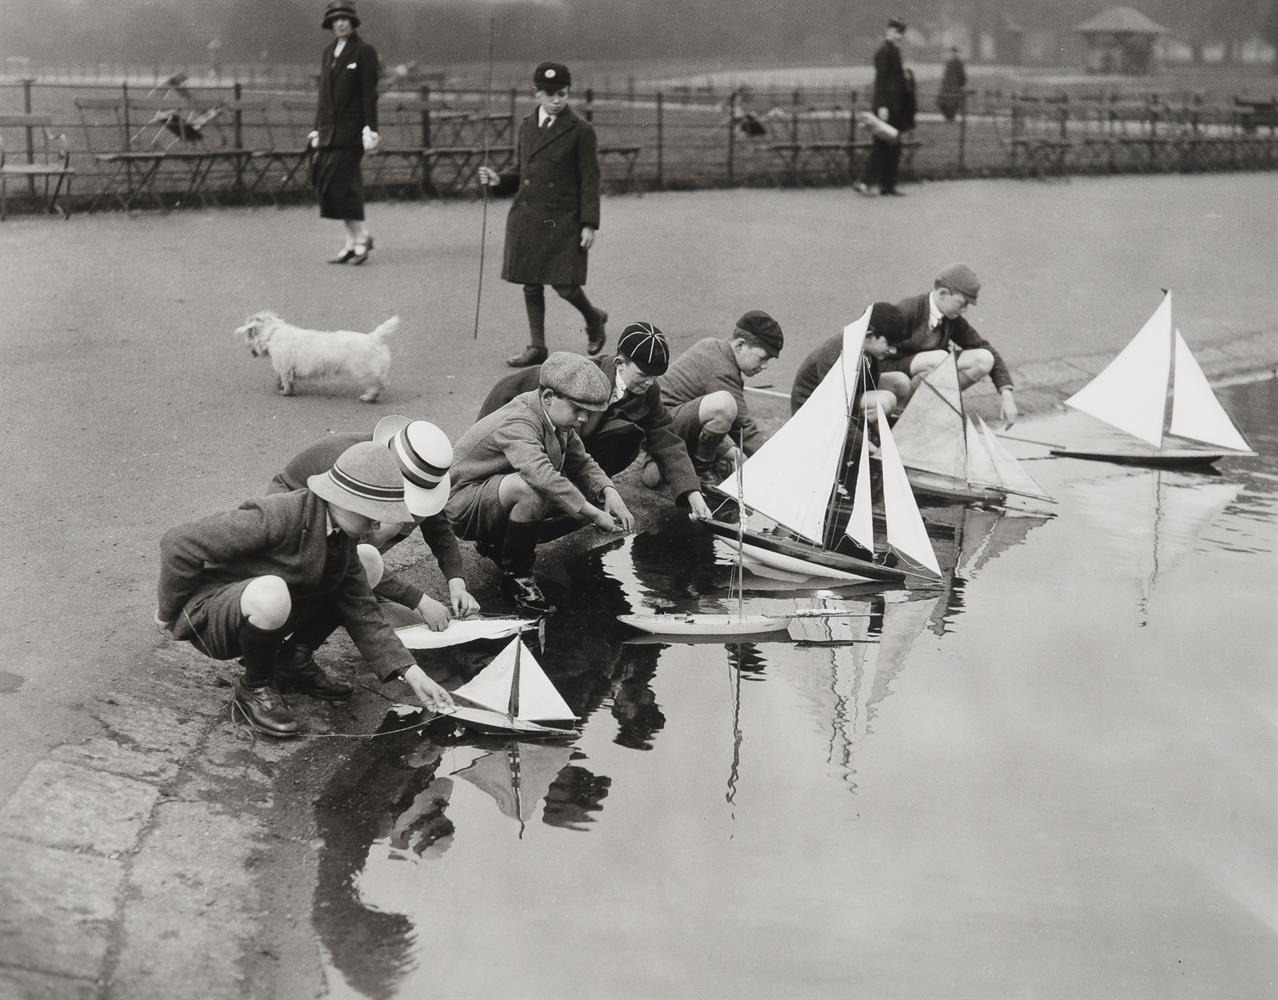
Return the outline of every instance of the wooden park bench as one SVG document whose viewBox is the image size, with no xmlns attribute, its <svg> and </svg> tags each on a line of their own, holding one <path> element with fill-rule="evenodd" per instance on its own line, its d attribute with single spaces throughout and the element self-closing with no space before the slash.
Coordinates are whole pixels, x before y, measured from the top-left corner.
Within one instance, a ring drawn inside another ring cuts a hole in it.
<svg viewBox="0 0 1278 1000">
<path fill-rule="evenodd" d="M 814 176 L 823 182 L 850 183 L 856 180 L 864 159 L 873 147 L 873 141 L 866 140 L 818 140 L 802 142 L 780 142 L 768 144 L 767 148 L 778 161 L 782 183 L 797 185 Z M 918 140 L 906 138 L 901 141 L 902 152 L 901 170 L 906 173 L 911 169 L 914 157 L 921 144 Z"/>
<path fill-rule="evenodd" d="M 615 161 L 619 163 L 622 180 L 622 184 L 635 193 L 641 193 L 636 171 L 637 160 L 643 148 L 639 145 L 612 145 L 598 146 L 597 153 L 601 168 L 606 168 L 609 163 Z"/>
<path fill-rule="evenodd" d="M 1238 125 L 1244 133 L 1253 134 L 1260 128 L 1267 127 L 1272 133 L 1278 125 L 1278 98 L 1264 99 L 1253 99 L 1234 97 L 1235 116 Z"/>
<path fill-rule="evenodd" d="M 32 197 L 41 197 L 47 212 L 58 211 L 68 219 L 71 181 L 75 171 L 70 165 L 70 156 L 64 135 L 54 130 L 52 119 L 48 116 L 24 114 L 0 114 L 0 222 L 7 216 L 8 181 L 12 178 L 25 179 L 28 192 Z M 6 144 L 5 135 L 16 138 L 21 135 L 23 141 Z M 36 196 L 36 181 L 42 181 L 42 196 Z"/>
</svg>

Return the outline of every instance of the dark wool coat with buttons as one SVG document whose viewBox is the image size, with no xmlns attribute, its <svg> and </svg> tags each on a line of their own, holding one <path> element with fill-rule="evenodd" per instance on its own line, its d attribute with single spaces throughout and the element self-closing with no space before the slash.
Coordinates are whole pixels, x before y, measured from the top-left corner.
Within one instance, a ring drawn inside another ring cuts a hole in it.
<svg viewBox="0 0 1278 1000">
<path fill-rule="evenodd" d="M 581 227 L 587 225 L 598 228 L 600 216 L 599 175 L 594 128 L 567 107 L 558 115 L 553 125 L 545 132 L 538 127 L 538 109 L 523 120 L 518 133 L 516 169 L 501 173 L 497 194 L 516 193 L 508 218 L 502 274 L 504 280 L 520 284 L 585 285 L 587 277 L 587 252 L 580 248 Z"/>
<path fill-rule="evenodd" d="M 332 147 L 362 147 L 362 131 L 365 126 L 375 132 L 379 131 L 377 111 L 379 66 L 377 51 L 356 34 L 352 34 L 344 46 L 340 57 L 335 57 L 336 38 L 324 49 L 321 59 L 315 129 L 319 132 L 318 145 L 320 149 Z"/>
</svg>

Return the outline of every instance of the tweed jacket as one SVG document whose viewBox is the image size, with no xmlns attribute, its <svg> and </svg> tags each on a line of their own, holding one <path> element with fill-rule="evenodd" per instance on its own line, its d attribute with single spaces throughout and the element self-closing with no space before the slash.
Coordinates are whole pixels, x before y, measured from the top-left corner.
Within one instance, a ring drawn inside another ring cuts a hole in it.
<svg viewBox="0 0 1278 1000">
<path fill-rule="evenodd" d="M 378 132 L 377 85 L 380 72 L 377 51 L 357 34 L 351 34 L 338 58 L 334 58 L 335 38 L 322 53 L 316 115 L 314 127 L 319 133 L 318 148 L 348 146 L 362 147 L 362 131 L 365 127 Z"/>
<path fill-rule="evenodd" d="M 534 109 L 519 125 L 515 168 L 501 174 L 496 194 L 516 194 L 507 219 L 502 279 L 521 284 L 584 285 L 587 279 L 587 252 L 579 246 L 582 226 L 600 227 L 600 181 L 594 127 L 566 107 L 545 131 L 538 126 L 538 109 Z"/>
<path fill-rule="evenodd" d="M 455 502 L 465 486 L 486 481 L 494 475 L 519 473 L 533 489 L 553 506 L 570 515 L 579 515 L 589 504 L 598 505 L 603 491 L 612 482 L 586 451 L 576 431 L 557 432 L 544 413 L 538 389 L 521 394 L 468 429 L 454 445 L 454 462 L 451 468 L 453 492 L 445 511 L 454 521 L 464 513 Z"/>
<path fill-rule="evenodd" d="M 1009 370 L 997 350 L 987 341 L 961 316 L 952 320 L 944 318 L 935 330 L 930 330 L 929 292 L 900 301 L 897 305 L 906 322 L 907 338 L 898 345 L 897 356 L 884 366 L 889 370 L 896 368 L 908 372 L 908 360 L 915 354 L 925 351 L 943 349 L 949 350 L 951 343 L 961 349 L 985 348 L 992 353 L 995 362 L 989 376 L 997 390 L 1014 387 Z"/>
<path fill-rule="evenodd" d="M 715 391 L 726 390 L 733 396 L 737 406 L 737 417 L 732 426 L 730 436 L 734 443 L 740 441 L 746 454 L 751 455 L 764 443 L 766 437 L 750 416 L 744 393 L 744 380 L 733 354 L 730 338 L 706 338 L 694 344 L 674 361 L 659 381 L 663 403 L 670 409 Z"/>
<path fill-rule="evenodd" d="M 699 479 L 693 467 L 685 444 L 674 429 L 670 415 L 662 401 L 660 385 L 654 380 L 643 394 L 626 393 L 601 413 L 594 414 L 580 433 L 589 451 L 591 437 L 601 429 L 620 421 L 636 425 L 644 433 L 644 449 L 656 463 L 676 500 L 701 489 Z M 480 409 L 481 418 L 508 402 L 517 395 L 539 386 L 540 366 L 531 366 L 498 381 Z M 603 372 L 611 385 L 616 385 L 617 359 L 610 355 L 600 355 L 593 359 Z"/>
<path fill-rule="evenodd" d="M 386 680 L 415 663 L 412 654 L 400 643 L 379 610 L 356 552 L 356 541 L 346 537 L 334 557 L 344 561 L 342 573 L 325 573 L 328 551 L 328 519 L 326 503 L 308 489 L 245 501 L 239 508 L 174 527 L 161 537 L 158 612 L 163 621 L 174 622 L 173 635 L 181 639 L 193 638 L 182 610 L 201 587 L 233 583 L 267 575 L 281 576 L 295 598 L 325 598 L 331 603 L 339 623 L 344 626 L 370 666 Z"/>
<path fill-rule="evenodd" d="M 268 486 L 268 494 L 304 489 L 310 476 L 326 472 L 347 448 L 355 444 L 372 440 L 372 433 L 335 433 L 319 440 L 296 455 L 283 470 L 275 475 Z M 423 519 L 419 526 L 423 540 L 438 562 L 441 571 L 446 579 L 463 578 L 460 545 L 443 512 Z M 415 609 L 425 593 L 422 589 L 394 575 L 387 570 L 374 591 L 376 597 Z M 404 524 L 397 534 L 378 545 L 379 552 L 384 553 L 410 536 L 414 530 L 412 524 Z"/>
</svg>

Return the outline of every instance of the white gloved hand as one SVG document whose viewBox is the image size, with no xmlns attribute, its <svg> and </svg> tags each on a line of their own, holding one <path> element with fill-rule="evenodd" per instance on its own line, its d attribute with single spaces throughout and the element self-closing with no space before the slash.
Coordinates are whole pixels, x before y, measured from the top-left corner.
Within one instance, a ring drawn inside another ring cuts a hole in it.
<svg viewBox="0 0 1278 1000">
<path fill-rule="evenodd" d="M 308 135 L 306 141 L 307 146 L 313 148 L 317 146 L 318 142 L 319 134 L 318 130 L 312 130 Z"/>
<path fill-rule="evenodd" d="M 362 133 L 362 141 L 363 147 L 366 152 L 371 152 L 376 149 L 380 142 L 380 137 L 378 133 L 371 130 L 369 127 L 365 126 Z"/>
</svg>

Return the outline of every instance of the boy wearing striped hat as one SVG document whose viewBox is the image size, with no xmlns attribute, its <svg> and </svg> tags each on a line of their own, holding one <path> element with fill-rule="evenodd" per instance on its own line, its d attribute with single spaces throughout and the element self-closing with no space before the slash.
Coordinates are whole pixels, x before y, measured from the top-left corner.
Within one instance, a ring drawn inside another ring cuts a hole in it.
<svg viewBox="0 0 1278 1000">
<path fill-rule="evenodd" d="M 288 637 L 332 618 L 347 629 L 363 656 L 383 680 L 404 679 L 427 708 L 438 710 L 452 705 L 452 697 L 421 670 L 381 615 L 371 589 L 380 577 L 383 565 L 375 550 L 357 546 L 383 526 L 410 521 L 400 468 L 386 447 L 365 441 L 347 448 L 328 471 L 308 477 L 306 488 L 247 501 L 237 509 L 171 528 L 161 539 L 156 625 L 216 660 L 240 658 L 245 672 L 232 684 L 234 707 L 258 730 L 278 738 L 298 735 L 300 725 L 278 695 L 278 687 L 292 684 L 330 701 L 349 697 L 350 689 L 318 670 L 297 672 L 280 661 L 279 650 Z"/>
<path fill-rule="evenodd" d="M 590 416 L 579 432 L 588 453 L 609 476 L 615 476 L 630 466 L 642 451 L 671 488 L 677 503 L 686 503 L 696 517 L 710 517 L 710 512 L 700 491 L 701 484 L 683 442 L 674 430 L 671 417 L 662 401 L 657 378 L 667 372 L 670 356 L 668 341 L 660 329 L 648 322 L 635 322 L 626 327 L 618 341 L 616 356 L 601 355 L 594 360 L 612 387 L 606 410 Z M 537 386 L 541 368 L 530 368 L 501 379 L 481 406 L 480 417 L 489 414 L 519 394 Z"/>
<path fill-rule="evenodd" d="M 296 455 L 270 482 L 267 493 L 286 492 L 304 487 L 310 476 L 326 471 L 347 447 L 366 440 L 386 446 L 399 465 L 404 478 L 405 503 L 413 519 L 409 523 L 385 525 L 364 543 L 381 555 L 411 536 L 416 526 L 449 586 L 447 602 L 436 600 L 419 587 L 386 570 L 372 592 L 381 601 L 408 608 L 434 631 L 444 631 L 452 616 L 463 617 L 480 611 L 480 605 L 467 589 L 459 543 L 442 511 L 451 487 L 449 470 L 452 460 L 452 446 L 444 432 L 434 424 L 397 415 L 382 418 L 371 433 L 336 433 L 323 437 Z M 312 654 L 336 627 L 335 620 L 308 636 L 294 636 L 284 648 L 282 658 L 300 665 L 313 663 Z"/>
</svg>

